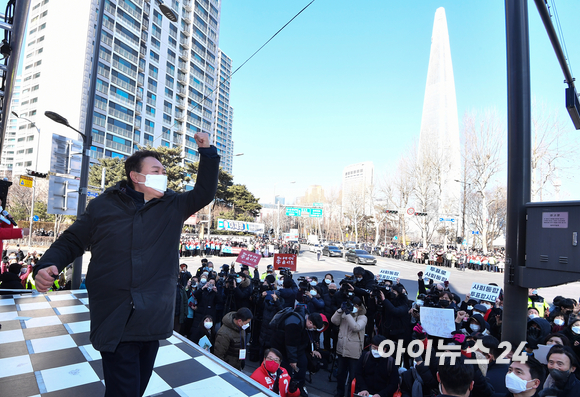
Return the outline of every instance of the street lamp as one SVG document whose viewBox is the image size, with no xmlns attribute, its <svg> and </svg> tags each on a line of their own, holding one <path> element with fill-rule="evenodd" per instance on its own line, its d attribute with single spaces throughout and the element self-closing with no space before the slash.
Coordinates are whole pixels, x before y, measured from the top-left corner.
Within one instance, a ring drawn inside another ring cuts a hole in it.
<svg viewBox="0 0 580 397">
<path fill-rule="evenodd" d="M 164 4 L 162 0 L 156 0 L 158 4 L 158 6 L 160 10 L 163 14 L 166 17 L 172 22 L 177 22 L 178 19 L 176 14 L 169 7 Z"/>
<path fill-rule="evenodd" d="M 462 220 L 462 229 L 463 239 L 465 239 L 466 238 L 465 233 L 465 224 L 466 204 L 466 189 L 467 185 L 471 186 L 471 184 L 467 182 L 459 180 L 454 181 L 463 184 L 463 201 Z"/>
<path fill-rule="evenodd" d="M 29 225 L 28 246 L 30 250 L 31 244 L 31 240 L 33 228 L 34 205 L 35 203 L 36 178 L 34 174 L 33 178 L 32 197 Z M 38 161 L 39 149 L 40 133 L 40 129 L 36 126 L 35 122 L 23 117 L 19 116 L 16 112 L 12 111 L 12 115 L 19 119 L 27 121 L 33 125 L 37 131 L 38 135 L 36 153 L 36 159 L 34 167 L 34 171 L 38 172 Z"/>
</svg>

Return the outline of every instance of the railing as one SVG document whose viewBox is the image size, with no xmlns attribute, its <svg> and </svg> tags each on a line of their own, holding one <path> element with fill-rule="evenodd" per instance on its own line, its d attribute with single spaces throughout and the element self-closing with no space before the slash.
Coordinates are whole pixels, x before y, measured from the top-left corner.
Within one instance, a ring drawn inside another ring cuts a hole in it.
<svg viewBox="0 0 580 397">
<path fill-rule="evenodd" d="M 135 33 L 135 34 L 139 36 L 141 32 L 141 31 L 140 27 L 135 26 L 131 21 L 127 19 L 122 16 L 118 15 L 116 20 L 118 24 L 119 22 L 127 28 Z"/>
<path fill-rule="evenodd" d="M 187 9 L 185 10 L 191 11 L 192 7 L 192 1 L 190 0 L 183 0 L 182 2 L 183 6 Z"/>
<path fill-rule="evenodd" d="M 173 143 L 179 145 L 181 145 L 183 141 L 181 140 L 183 139 L 179 139 L 175 137 L 173 139 Z"/>
<path fill-rule="evenodd" d="M 112 6 L 108 3 L 106 1 L 104 9 L 112 15 L 114 16 L 116 12 L 116 8 Z"/>
<path fill-rule="evenodd" d="M 111 140 L 106 140 L 106 147 L 116 150 L 121 151 L 127 153 L 131 153 L 131 147 L 126 145 L 121 144 Z"/>
<path fill-rule="evenodd" d="M 101 37 L 101 42 L 108 45 L 110 47 L 112 47 L 113 40 L 109 37 L 103 34 Z"/>
<path fill-rule="evenodd" d="M 141 20 L 141 13 L 138 12 L 132 8 L 128 6 L 123 2 L 125 1 L 120 1 L 119 4 L 120 7 L 125 11 L 138 20 Z"/>
<path fill-rule="evenodd" d="M 183 73 L 178 73 L 177 80 L 182 83 L 185 84 L 187 84 L 187 78 L 185 74 Z"/>
<path fill-rule="evenodd" d="M 182 20 L 187 23 L 191 23 L 191 19 L 192 17 L 191 12 L 187 12 L 182 15 Z"/>
<path fill-rule="evenodd" d="M 122 64 L 115 60 L 113 60 L 113 67 L 135 79 L 137 78 L 137 71 L 134 70 Z"/>
<path fill-rule="evenodd" d="M 90 158 L 97 160 L 98 160 L 104 157 L 104 154 L 101 152 L 96 151 L 94 150 L 90 150 L 89 152 Z M 93 135 L 93 141 L 95 141 L 95 135 Z"/>
<path fill-rule="evenodd" d="M 161 40 L 161 35 L 160 31 L 156 30 L 157 29 L 152 29 L 151 35 L 159 40 Z"/>
<path fill-rule="evenodd" d="M 126 39 L 129 43 L 134 45 L 135 47 L 139 48 L 140 44 L 138 40 L 136 40 L 132 37 L 128 35 L 120 30 L 117 29 L 116 32 L 117 34 Z"/>
<path fill-rule="evenodd" d="M 156 93 L 157 91 L 157 86 L 150 83 L 148 83 L 147 86 L 147 88 L 151 91 Z"/>
<path fill-rule="evenodd" d="M 93 117 L 93 124 L 97 125 L 101 127 L 105 127 L 106 125 L 106 120 L 103 118 L 99 117 L 95 115 Z"/>
<path fill-rule="evenodd" d="M 196 19 L 194 19 L 192 23 L 203 31 L 206 31 L 207 29 L 207 25 L 205 26 L 200 22 Z"/>
<path fill-rule="evenodd" d="M 189 83 L 192 87 L 196 88 L 201 91 L 204 89 L 203 85 L 200 83 L 195 82 L 193 79 L 190 79 Z"/>
<path fill-rule="evenodd" d="M 176 111 L 175 114 L 175 118 L 179 120 L 183 120 L 185 113 L 182 111 Z"/>
<path fill-rule="evenodd" d="M 188 159 L 196 161 L 198 160 L 198 156 L 186 152 L 185 154 L 185 158 Z"/>
<path fill-rule="evenodd" d="M 119 46 L 120 45 L 115 44 L 114 47 L 114 51 L 115 51 L 120 55 L 132 62 L 134 63 L 138 63 L 138 57 L 130 53 L 124 49 Z"/>
<path fill-rule="evenodd" d="M 158 72 L 156 72 L 151 69 L 149 69 L 148 73 L 150 77 L 152 77 L 157 80 L 158 78 Z"/>
<path fill-rule="evenodd" d="M 172 113 L 172 109 L 171 108 L 164 105 L 164 109 L 163 107 L 164 112 L 168 114 L 169 115 L 173 114 Z"/>
<path fill-rule="evenodd" d="M 136 87 L 124 81 L 113 75 L 112 77 L 111 75 L 111 83 L 113 83 L 129 91 L 134 91 Z"/>
<path fill-rule="evenodd" d="M 147 104 L 148 104 L 155 107 L 156 105 L 156 100 L 152 98 L 148 97 L 147 98 L 146 100 Z"/>
<path fill-rule="evenodd" d="M 136 98 L 137 96 L 138 100 L 142 100 L 143 99 L 143 95 L 142 91 L 139 91 L 139 89 L 136 93 Z"/>
<path fill-rule="evenodd" d="M 193 149 L 197 149 L 197 145 L 195 143 L 188 140 L 185 140 L 185 146 Z"/>
<path fill-rule="evenodd" d="M 102 83 L 98 81 L 96 83 L 96 90 L 103 93 L 107 94 L 108 93 L 108 89 L 109 85 L 108 83 Z"/>
<path fill-rule="evenodd" d="M 103 144 L 105 139 L 105 137 L 104 135 L 96 134 L 93 133 L 92 136 L 92 141 L 94 142 Z"/>
<path fill-rule="evenodd" d="M 205 75 L 202 73 L 197 71 L 197 70 L 193 68 L 192 67 L 191 72 L 193 75 L 198 77 L 202 79 L 205 79 Z"/>
<path fill-rule="evenodd" d="M 112 91 L 110 91 L 109 94 L 109 96 L 125 104 L 127 104 L 131 106 L 134 105 L 134 102 Z"/>
<path fill-rule="evenodd" d="M 110 30 L 112 33 L 114 30 L 114 25 L 111 21 L 103 19 L 103 26 Z"/>
<path fill-rule="evenodd" d="M 180 44 L 186 48 L 189 48 L 190 46 L 190 40 L 186 38 L 180 38 Z"/>
<path fill-rule="evenodd" d="M 187 119 L 189 123 L 198 127 L 201 127 L 201 123 L 200 121 L 189 116 L 188 115 Z"/>
<path fill-rule="evenodd" d="M 119 127 L 112 124 L 108 124 L 107 126 L 107 130 L 131 139 L 133 138 L 133 132 Z"/>
<path fill-rule="evenodd" d="M 185 101 L 183 99 L 179 99 L 175 101 L 176 105 L 176 106 L 184 108 L 186 105 L 185 106 Z"/>
<path fill-rule="evenodd" d="M 107 109 L 107 101 L 95 100 L 95 107 L 102 110 L 106 111 Z"/>
<path fill-rule="evenodd" d="M 101 67 L 99 64 L 97 73 L 102 76 L 106 78 L 110 77 L 109 76 L 109 70 L 108 70 L 102 66 Z"/>
<path fill-rule="evenodd" d="M 153 133 L 154 133 L 154 128 L 149 125 L 145 125 L 145 128 L 144 128 L 146 132 Z"/>
<path fill-rule="evenodd" d="M 110 63 L 111 59 L 111 55 L 106 53 L 102 50 L 99 50 L 99 57 L 105 61 Z"/>
<path fill-rule="evenodd" d="M 162 134 L 162 139 L 164 139 L 168 141 L 170 141 L 170 134 L 165 132 L 163 133 Z"/>
<path fill-rule="evenodd" d="M 109 108 L 108 113 L 110 115 L 117 118 L 127 122 L 128 123 L 133 125 L 134 117 L 128 114 L 112 108 Z"/>
</svg>

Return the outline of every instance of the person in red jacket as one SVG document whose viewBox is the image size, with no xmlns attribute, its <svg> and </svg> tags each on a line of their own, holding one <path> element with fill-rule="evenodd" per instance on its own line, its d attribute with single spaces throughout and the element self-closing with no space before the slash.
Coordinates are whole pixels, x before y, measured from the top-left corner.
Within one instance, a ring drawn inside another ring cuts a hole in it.
<svg viewBox="0 0 580 397">
<path fill-rule="evenodd" d="M 286 369 L 280 366 L 283 356 L 277 349 L 266 349 L 264 355 L 264 359 L 262 363 L 253 373 L 250 377 L 260 384 L 283 397 L 296 397 L 300 396 L 300 389 L 297 388 L 297 383 L 292 384 L 291 379 Z"/>
<path fill-rule="evenodd" d="M 4 221 L 0 221 L 0 252 L 3 252 L 3 240 L 23 238 L 29 234 L 29 228 L 16 228 L 11 224 Z M 2 200 L 0 200 L 0 209 L 3 205 Z"/>
</svg>

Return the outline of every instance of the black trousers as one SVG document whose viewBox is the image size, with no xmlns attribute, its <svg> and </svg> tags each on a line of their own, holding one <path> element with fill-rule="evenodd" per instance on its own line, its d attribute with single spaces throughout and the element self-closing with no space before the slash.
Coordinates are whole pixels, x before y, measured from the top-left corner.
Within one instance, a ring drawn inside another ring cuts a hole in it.
<svg viewBox="0 0 580 397">
<path fill-rule="evenodd" d="M 152 373 L 155 360 L 159 346 L 159 341 L 140 342 L 121 342 L 113 353 L 107 352 L 101 352 L 105 384 L 106 388 L 105 397 L 115 397 L 119 396 L 134 397 L 139 397 L 143 395 L 149 382 Z"/>
</svg>

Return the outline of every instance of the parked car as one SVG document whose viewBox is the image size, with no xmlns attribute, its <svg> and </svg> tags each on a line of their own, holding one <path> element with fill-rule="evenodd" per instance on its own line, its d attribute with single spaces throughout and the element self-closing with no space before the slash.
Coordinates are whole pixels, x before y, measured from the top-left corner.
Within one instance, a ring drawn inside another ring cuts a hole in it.
<svg viewBox="0 0 580 397">
<path fill-rule="evenodd" d="M 322 247 L 318 244 L 311 245 L 313 244 L 309 245 L 309 252 L 311 252 L 315 253 Z"/>
<path fill-rule="evenodd" d="M 359 247 L 359 245 L 352 241 L 347 241 L 345 242 L 344 243 L 344 249 L 358 249 Z"/>
<path fill-rule="evenodd" d="M 336 246 L 332 245 L 327 245 L 323 247 L 322 251 L 322 255 L 325 256 L 331 257 L 335 256 L 342 257 L 343 255 L 342 251 Z"/>
<path fill-rule="evenodd" d="M 344 255 L 346 262 L 354 262 L 358 264 L 376 264 L 376 258 L 372 255 L 367 252 L 368 251 L 357 249 L 349 249 Z"/>
</svg>

